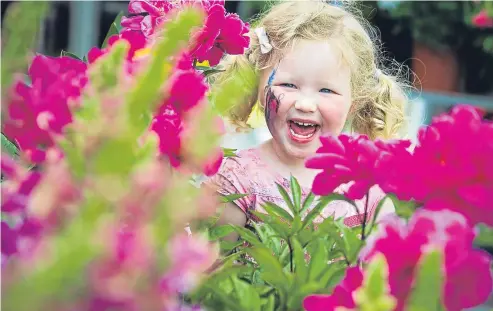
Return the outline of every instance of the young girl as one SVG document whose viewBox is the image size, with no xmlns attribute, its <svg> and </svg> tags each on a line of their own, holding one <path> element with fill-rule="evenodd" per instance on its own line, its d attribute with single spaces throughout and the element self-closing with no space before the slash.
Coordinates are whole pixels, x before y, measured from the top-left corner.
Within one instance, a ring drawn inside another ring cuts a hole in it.
<svg viewBox="0 0 493 311">
<path fill-rule="evenodd" d="M 261 205 L 268 200 L 287 209 L 274 183 L 282 184 L 289 192 L 289 175 L 296 177 L 302 187 L 303 197 L 309 194 L 314 177 L 319 172 L 305 168 L 305 159 L 315 153 L 320 144 L 319 136 L 326 132 L 338 136 L 347 125 L 358 133 L 368 135 L 371 139 L 396 137 L 404 119 L 403 111 L 405 95 L 394 78 L 382 73 L 377 55 L 377 41 L 365 27 L 369 24 L 343 8 L 320 1 L 289 1 L 275 5 L 259 21 L 250 34 L 252 42 L 246 54 L 228 59 L 225 72 L 214 81 L 214 87 L 220 87 L 222 82 L 234 75 L 240 69 L 250 70 L 258 77 L 256 85 L 252 85 L 252 96 L 231 109 L 231 120 L 236 124 L 245 125 L 253 108 L 257 103 L 264 111 L 266 124 L 273 138 L 255 148 L 240 151 L 236 157 L 225 159 L 219 172 L 206 182 L 223 195 L 248 194 L 223 209 L 218 225 L 229 224 L 244 226 L 253 221 L 258 221 L 250 211 L 266 212 Z M 322 221 L 324 217 L 335 215 L 335 219 L 343 217 L 347 226 L 360 226 L 366 200 L 369 199 L 369 212 L 371 217 L 379 201 L 385 195 L 376 187 L 371 189 L 369 197 L 357 202 L 358 212 L 349 204 L 343 201 L 336 201 L 327 206 L 316 222 Z M 385 203 L 379 216 L 393 212 L 392 203 Z M 239 236 L 232 234 L 226 238 L 235 241 Z"/>
</svg>

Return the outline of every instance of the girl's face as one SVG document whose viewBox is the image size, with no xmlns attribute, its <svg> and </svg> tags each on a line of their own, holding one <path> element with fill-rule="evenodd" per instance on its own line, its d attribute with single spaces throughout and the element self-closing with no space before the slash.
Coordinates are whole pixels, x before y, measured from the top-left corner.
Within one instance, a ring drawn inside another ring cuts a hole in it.
<svg viewBox="0 0 493 311">
<path fill-rule="evenodd" d="M 341 53 L 327 42 L 309 41 L 301 41 L 286 53 L 279 64 L 265 70 L 260 77 L 259 96 L 265 108 L 266 123 L 272 135 L 275 149 L 288 157 L 303 159 L 315 153 L 320 144 L 319 136 L 323 133 L 337 135 L 341 133 L 347 118 L 351 104 L 350 72 L 349 67 L 343 64 L 341 60 Z M 268 82 L 273 70 L 275 70 L 270 87 Z"/>
</svg>

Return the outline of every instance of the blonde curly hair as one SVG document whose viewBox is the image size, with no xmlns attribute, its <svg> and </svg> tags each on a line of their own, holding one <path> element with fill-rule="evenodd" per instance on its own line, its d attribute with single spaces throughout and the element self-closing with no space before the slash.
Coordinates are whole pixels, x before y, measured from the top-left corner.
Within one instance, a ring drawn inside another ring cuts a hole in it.
<svg viewBox="0 0 493 311">
<path fill-rule="evenodd" d="M 403 72 L 404 66 L 394 63 L 392 68 L 384 68 L 377 31 L 369 23 L 355 6 L 350 3 L 344 6 L 336 6 L 320 0 L 311 1 L 285 1 L 276 3 L 255 21 L 250 32 L 250 46 L 244 55 L 228 56 L 222 63 L 224 71 L 216 75 L 212 81 L 212 88 L 218 87 L 232 77 L 240 74 L 257 76 L 257 80 L 245 79 L 246 87 L 250 93 L 247 98 L 230 109 L 228 119 L 238 127 L 248 128 L 247 121 L 254 107 L 257 103 L 258 79 L 260 71 L 271 67 L 282 58 L 282 53 L 301 40 L 330 40 L 331 44 L 337 46 L 342 53 L 343 61 L 350 67 L 351 77 L 352 106 L 347 122 L 352 131 L 368 135 L 371 139 L 380 138 L 388 139 L 399 137 L 405 125 L 405 117 L 404 110 L 407 99 L 405 79 L 398 79 Z M 257 27 L 263 27 L 273 48 L 270 52 L 262 54 L 258 38 L 253 31 Z"/>
</svg>

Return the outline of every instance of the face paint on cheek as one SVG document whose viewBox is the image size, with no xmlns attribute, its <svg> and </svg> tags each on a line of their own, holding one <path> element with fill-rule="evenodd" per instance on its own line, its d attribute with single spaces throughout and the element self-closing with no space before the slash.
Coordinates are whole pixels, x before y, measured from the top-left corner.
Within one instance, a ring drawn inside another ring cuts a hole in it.
<svg viewBox="0 0 493 311">
<path fill-rule="evenodd" d="M 270 86 L 267 86 L 265 91 L 266 95 L 265 102 L 265 117 L 268 128 L 272 130 L 273 128 L 274 123 L 278 115 L 279 108 L 283 93 L 277 97 L 275 95 Z"/>
</svg>

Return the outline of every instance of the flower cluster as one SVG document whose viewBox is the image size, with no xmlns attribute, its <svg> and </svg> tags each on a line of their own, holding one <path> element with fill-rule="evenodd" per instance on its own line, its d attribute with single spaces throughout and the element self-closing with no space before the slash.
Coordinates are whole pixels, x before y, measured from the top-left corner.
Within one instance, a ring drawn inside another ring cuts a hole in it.
<svg viewBox="0 0 493 311">
<path fill-rule="evenodd" d="M 492 28 L 493 26 L 493 17 L 489 16 L 487 11 L 485 10 L 487 9 L 482 9 L 478 14 L 473 17 L 472 22 L 476 27 L 483 28 Z"/>
<path fill-rule="evenodd" d="M 369 261 L 378 254 L 383 254 L 387 262 L 390 292 L 397 302 L 395 310 L 404 310 L 413 289 L 413 283 L 417 272 L 418 266 L 424 255 L 433 250 L 440 250 L 443 254 L 442 268 L 444 279 L 441 294 L 441 302 L 447 310 L 456 311 L 476 306 L 486 301 L 491 291 L 493 284 L 490 268 L 491 259 L 487 254 L 472 247 L 472 241 L 475 235 L 464 217 L 460 214 L 449 210 L 430 211 L 422 209 L 416 212 L 407 224 L 395 215 L 383 221 L 377 233 L 371 236 L 366 247 L 359 254 L 364 261 Z M 348 268 L 344 281 L 336 287 L 331 295 L 315 295 L 305 298 L 304 305 L 307 311 L 326 310 L 335 310 L 339 307 L 352 308 L 357 307 L 354 292 L 363 285 L 363 273 L 359 267 Z"/>
<path fill-rule="evenodd" d="M 12 90 L 11 101 L 8 106 L 9 119 L 4 126 L 3 131 L 5 135 L 16 142 L 25 153 L 29 160 L 35 163 L 43 162 L 46 156 L 46 150 L 54 146 L 57 135 L 62 135 L 64 127 L 73 121 L 71 110 L 75 108 L 82 89 L 87 82 L 86 72 L 87 64 L 66 56 L 57 58 L 41 55 L 36 55 L 33 60 L 28 73 L 31 81 L 30 85 L 24 81 L 17 81 Z"/>
<path fill-rule="evenodd" d="M 208 61 L 211 66 L 217 65 L 225 53 L 232 55 L 242 54 L 249 45 L 249 38 L 247 35 L 249 29 L 249 25 L 244 23 L 236 14 L 226 13 L 224 6 L 224 1 L 193 1 L 185 0 L 173 2 L 165 1 L 153 1 L 131 0 L 128 9 L 129 13 L 135 16 L 122 18 L 123 32 L 140 32 L 151 41 L 158 34 L 157 30 L 162 23 L 167 20 L 173 10 L 178 10 L 188 6 L 195 6 L 203 9 L 207 16 L 205 24 L 195 35 L 193 39 L 193 43 L 189 50 L 189 60 L 195 59 L 201 62 Z"/>
<path fill-rule="evenodd" d="M 306 167 L 323 170 L 316 178 L 313 185 L 314 193 L 324 195 L 329 194 L 341 183 L 353 183 L 345 194 L 352 199 L 360 199 L 372 185 L 379 185 L 385 192 L 394 194 L 401 200 L 415 200 L 418 204 L 431 209 L 444 207 L 464 214 L 471 224 L 483 223 L 493 225 L 492 211 L 493 203 L 490 193 L 493 193 L 493 168 L 488 164 L 493 157 L 493 124 L 482 120 L 481 112 L 474 108 L 462 104 L 453 108 L 450 114 L 446 114 L 435 117 L 429 125 L 419 130 L 417 145 L 411 148 L 409 141 L 371 141 L 365 136 L 354 138 L 344 135 L 337 137 L 325 136 L 321 138 L 322 144 L 316 155 L 307 160 Z"/>
</svg>

